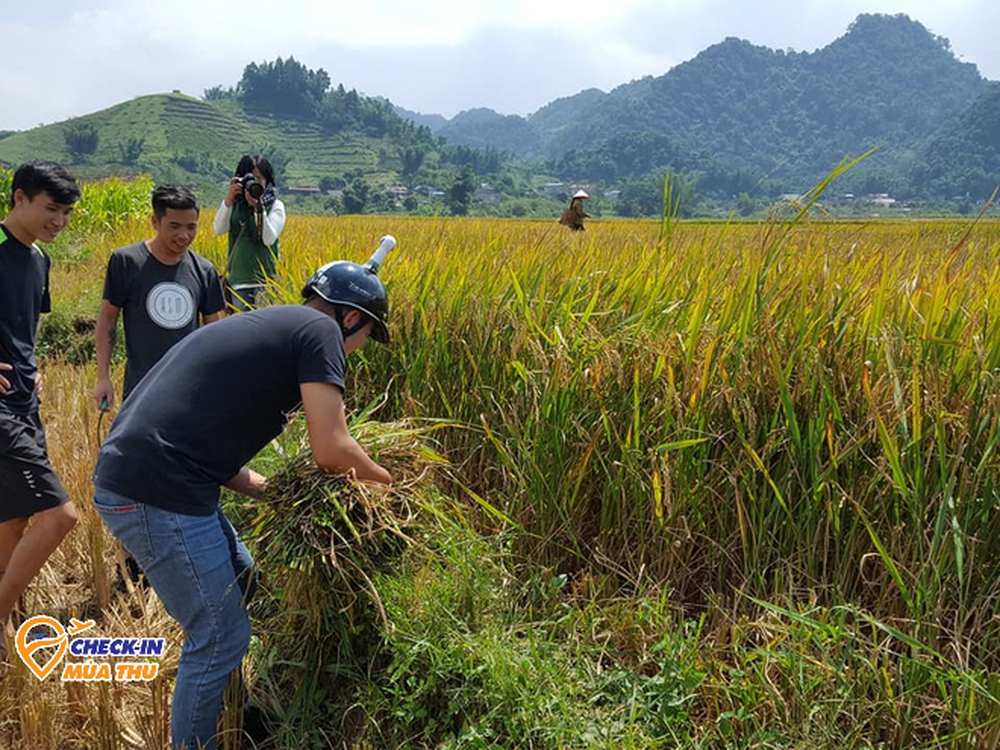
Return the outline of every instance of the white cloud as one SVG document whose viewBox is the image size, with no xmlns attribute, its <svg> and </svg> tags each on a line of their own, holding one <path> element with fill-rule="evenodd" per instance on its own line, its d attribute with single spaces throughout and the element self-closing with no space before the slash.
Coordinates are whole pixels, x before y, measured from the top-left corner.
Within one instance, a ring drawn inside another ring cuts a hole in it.
<svg viewBox="0 0 1000 750">
<path fill-rule="evenodd" d="M 461 109 L 486 106 L 502 112 L 526 114 L 555 99 L 592 87 L 607 89 L 645 75 L 658 75 L 730 35 L 775 48 L 816 49 L 842 35 L 854 17 L 863 12 L 906 13 L 936 34 L 950 38 L 954 52 L 991 79 L 1000 79 L 1000 47 L 991 39 L 997 14 L 989 0 L 879 0 L 877 5 L 864 0 L 757 0 L 751 5 L 745 0 L 568 0 L 444 1 L 427 4 L 389 0 L 334 4 L 324 0 L 243 0 L 239 4 L 207 0 L 175 0 L 169 4 L 119 0 L 97 0 L 84 9 L 65 0 L 53 0 L 43 5 L 18 4 L 6 9 L 0 27 L 8 69 L 0 81 L 0 128 L 27 128 L 97 110 L 138 95 L 179 89 L 198 96 L 208 86 L 236 84 L 246 63 L 293 56 L 311 68 L 324 67 L 334 80 L 372 95 L 383 95 L 408 108 L 451 116 Z"/>
</svg>

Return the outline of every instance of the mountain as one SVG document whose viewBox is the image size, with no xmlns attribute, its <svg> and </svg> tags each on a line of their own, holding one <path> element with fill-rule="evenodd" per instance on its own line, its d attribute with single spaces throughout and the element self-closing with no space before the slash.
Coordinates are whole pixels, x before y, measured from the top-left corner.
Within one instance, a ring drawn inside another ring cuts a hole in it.
<svg viewBox="0 0 1000 750">
<path fill-rule="evenodd" d="M 573 96 L 557 99 L 530 115 L 529 123 L 541 133 L 551 135 L 584 118 L 590 109 L 606 99 L 608 95 L 599 89 L 591 88 L 583 91 Z"/>
<path fill-rule="evenodd" d="M 241 154 L 263 151 L 282 163 L 284 184 L 317 184 L 321 177 L 359 169 L 369 173 L 401 169 L 397 145 L 391 138 L 368 136 L 355 130 L 328 134 L 316 122 L 247 115 L 232 101 L 204 101 L 180 94 L 157 94 L 140 97 L 91 114 L 13 134 L 0 140 L 0 161 L 13 165 L 29 159 L 53 159 L 69 165 L 74 173 L 84 177 L 149 172 L 158 180 L 186 182 L 196 177 L 222 180 L 231 174 Z M 81 127 L 92 127 L 99 137 L 96 152 L 75 159 L 67 151 L 66 132 Z"/>
<path fill-rule="evenodd" d="M 786 53 L 729 38 L 659 77 L 626 84 L 602 98 L 581 94 L 588 102 L 572 118 L 548 119 L 542 135 L 549 156 L 563 155 L 569 150 L 594 148 L 610 138 L 631 132 L 655 133 L 668 137 L 686 151 L 705 151 L 736 166 L 753 167 L 794 180 L 813 181 L 847 154 L 857 154 L 877 145 L 898 156 L 935 132 L 948 117 L 961 113 L 987 86 L 974 65 L 957 61 L 946 40 L 932 35 L 920 24 L 904 16 L 859 15 L 844 36 L 814 53 Z"/>
<path fill-rule="evenodd" d="M 955 119 L 988 89 L 974 64 L 959 62 L 947 41 L 905 15 L 859 15 L 843 36 L 813 53 L 774 50 L 730 37 L 660 76 L 643 78 L 620 86 L 607 93 L 592 88 L 553 102 L 526 118 L 505 117 L 486 109 L 462 114 L 436 131 L 450 142 L 503 149 L 522 159 L 542 154 L 565 179 L 616 180 L 654 168 L 739 172 L 782 185 L 786 190 L 802 190 L 817 182 L 847 155 L 857 155 L 876 145 L 878 153 L 851 172 L 857 185 L 879 185 L 884 174 L 905 171 L 928 140 Z"/>
<path fill-rule="evenodd" d="M 930 139 L 911 175 L 913 182 L 926 193 L 938 197 L 970 196 L 980 200 L 991 194 L 1000 182 L 1000 83 L 992 83 L 984 94 L 974 101 L 960 116 L 943 128 Z"/>
<path fill-rule="evenodd" d="M 541 140 L 536 130 L 522 117 L 515 115 L 505 116 L 485 107 L 462 111 L 437 130 L 435 134 L 446 139 L 449 144 L 466 146 L 474 148 L 491 148 L 517 155 L 523 158 L 532 158 L 542 155 Z"/>
<path fill-rule="evenodd" d="M 426 127 L 432 132 L 436 132 L 448 123 L 448 119 L 439 114 L 424 114 L 406 109 L 394 104 L 394 110 L 396 114 L 403 118 L 414 122 L 416 125 Z"/>
</svg>

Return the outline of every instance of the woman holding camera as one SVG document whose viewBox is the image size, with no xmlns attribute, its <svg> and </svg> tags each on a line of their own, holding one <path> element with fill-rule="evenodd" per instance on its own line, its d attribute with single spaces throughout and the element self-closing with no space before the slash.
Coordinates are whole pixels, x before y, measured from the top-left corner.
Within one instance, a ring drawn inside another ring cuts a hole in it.
<svg viewBox="0 0 1000 750">
<path fill-rule="evenodd" d="M 232 306 L 241 311 L 254 309 L 268 279 L 275 277 L 275 264 L 279 254 L 279 237 L 285 225 L 286 217 L 284 204 L 277 197 L 273 168 L 267 158 L 261 155 L 245 155 L 239 161 L 234 177 L 230 179 L 227 193 L 215 217 L 214 230 L 217 235 L 229 234 L 226 276 L 227 296 Z"/>
</svg>

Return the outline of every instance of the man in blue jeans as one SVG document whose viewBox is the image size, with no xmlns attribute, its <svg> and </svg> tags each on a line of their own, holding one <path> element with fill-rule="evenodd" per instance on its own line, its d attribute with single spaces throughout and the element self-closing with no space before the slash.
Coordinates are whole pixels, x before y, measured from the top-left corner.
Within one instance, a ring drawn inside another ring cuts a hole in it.
<svg viewBox="0 0 1000 750">
<path fill-rule="evenodd" d="M 179 622 L 186 634 L 172 700 L 171 728 L 173 748 L 216 748 L 217 723 L 230 673 L 239 666 L 249 643 L 250 627 L 243 594 L 251 582 L 252 558 L 217 503 L 222 486 L 253 497 L 266 490 L 266 479 L 245 464 L 283 429 L 288 415 L 301 404 L 306 418 L 310 443 L 316 464 L 327 471 L 352 473 L 358 480 L 390 483 L 391 475 L 372 460 L 348 433 L 343 397 L 346 356 L 362 347 L 369 336 L 387 344 L 387 297 L 374 260 L 365 266 L 343 261 L 324 266 L 311 277 L 303 291 L 305 304 L 270 307 L 228 318 L 190 334 L 167 352 L 125 401 L 101 449 L 94 475 L 96 508 L 111 531 L 135 557 L 169 613 Z"/>
</svg>

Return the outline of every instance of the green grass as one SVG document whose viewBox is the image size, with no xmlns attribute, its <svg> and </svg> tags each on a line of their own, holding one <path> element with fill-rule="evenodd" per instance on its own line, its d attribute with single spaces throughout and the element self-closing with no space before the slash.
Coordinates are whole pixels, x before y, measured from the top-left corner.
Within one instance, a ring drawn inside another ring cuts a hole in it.
<svg viewBox="0 0 1000 750">
<path fill-rule="evenodd" d="M 412 489 L 358 503 L 349 486 L 306 469 L 298 450 L 305 440 L 301 419 L 256 461 L 272 478 L 267 502 L 260 504 L 231 499 L 228 514 L 245 530 L 265 575 L 263 593 L 253 608 L 260 635 L 253 648 L 251 689 L 256 701 L 284 719 L 275 741 L 278 747 L 317 748 L 330 746 L 475 748 L 496 747 L 675 747 L 678 740 L 691 737 L 690 712 L 704 676 L 697 663 L 698 627 L 681 626 L 673 635 L 642 634 L 651 641 L 648 660 L 641 668 L 587 632 L 620 615 L 607 610 L 580 611 L 570 603 L 567 580 L 516 562 L 510 551 L 510 535 L 484 536 L 477 532 L 467 509 L 413 479 L 431 465 L 443 476 L 450 471 L 427 443 L 454 425 L 431 423 L 423 426 L 382 424 L 360 419 L 351 431 L 391 469 L 401 486 Z M 648 611 L 646 626 L 672 629 L 669 613 Z"/>
</svg>

